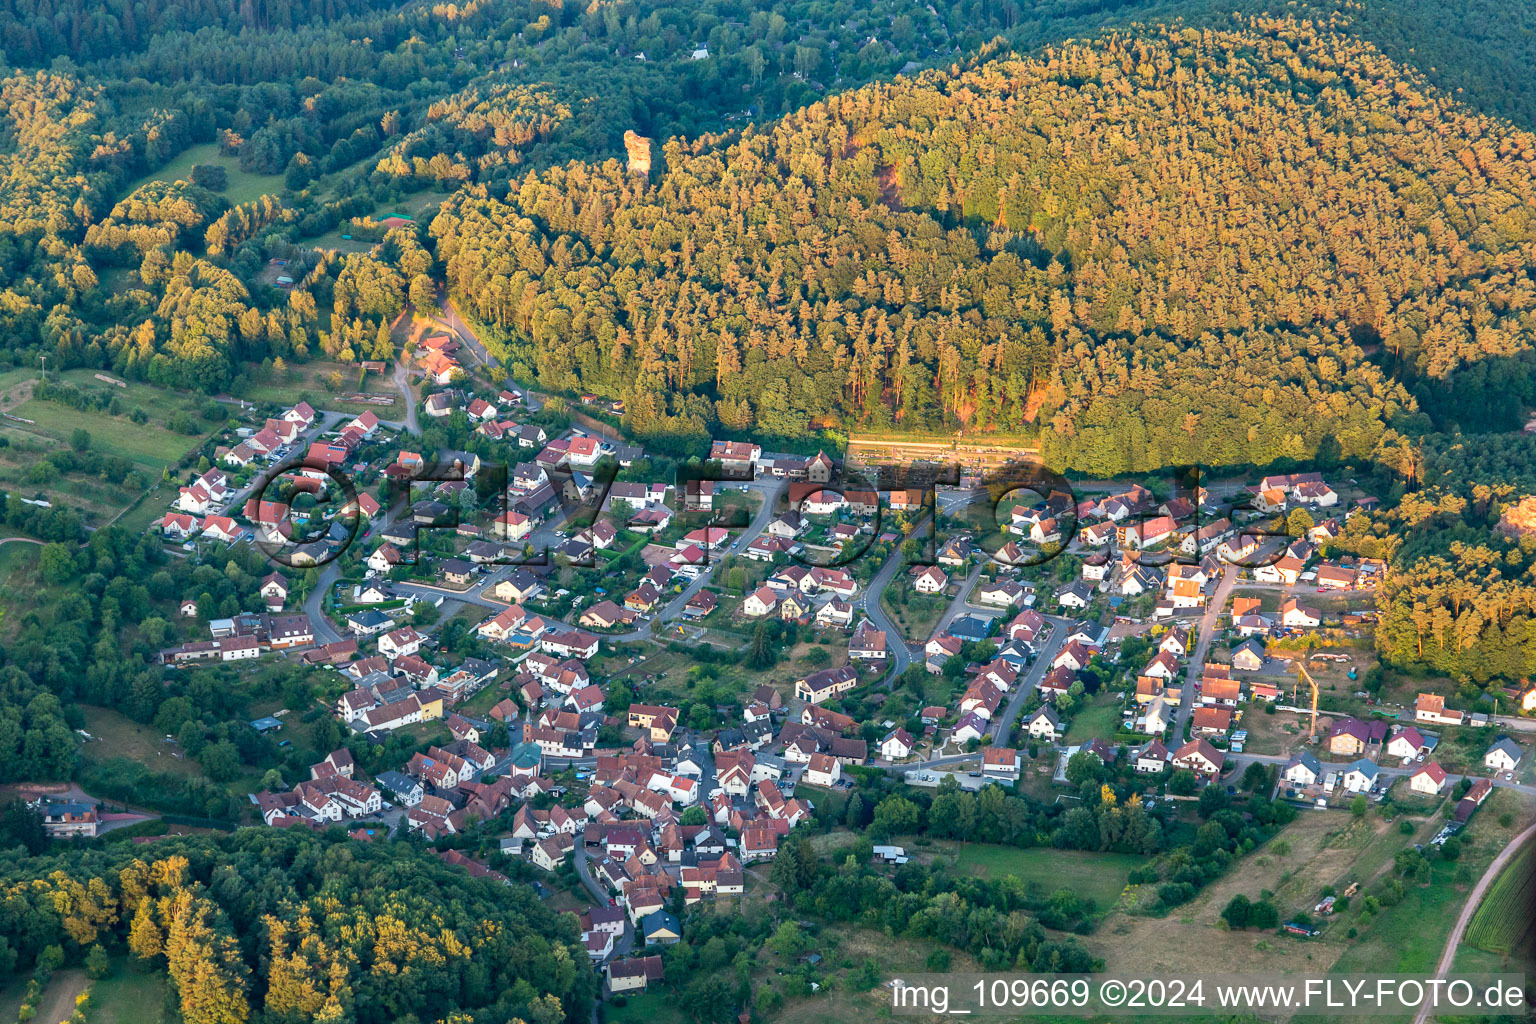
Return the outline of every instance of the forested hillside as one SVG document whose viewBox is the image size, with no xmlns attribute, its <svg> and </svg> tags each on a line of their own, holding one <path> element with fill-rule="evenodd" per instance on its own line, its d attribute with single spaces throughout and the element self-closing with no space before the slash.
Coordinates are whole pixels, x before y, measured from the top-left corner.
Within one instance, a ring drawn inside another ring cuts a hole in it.
<svg viewBox="0 0 1536 1024">
<path fill-rule="evenodd" d="M 515 371 L 554 386 L 628 397 L 636 430 L 689 449 L 718 428 L 797 436 L 818 425 L 1039 432 L 1055 463 L 1102 472 L 1197 458 L 1218 463 L 1371 451 L 1390 430 L 1413 432 L 1415 406 L 1442 428 L 1507 429 L 1530 399 L 1530 137 L 1457 100 L 1524 117 L 1525 87 L 1456 94 L 1476 61 L 1448 41 L 1426 87 L 1413 51 L 1462 23 L 1490 25 L 1494 9 L 1306 8 L 1318 22 L 1245 22 L 1203 0 L 1115 4 L 817 4 L 549 7 L 520 0 L 451 4 L 42 5 L 14 0 L 0 9 L 0 45 L 17 71 L 0 83 L 6 121 L 0 131 L 0 364 L 52 359 L 212 391 L 233 387 L 249 361 L 392 355 L 381 328 L 419 278 L 441 273 L 503 337 Z M 432 238 L 401 237 L 383 254 L 400 276 L 375 271 L 373 258 L 316 256 L 306 246 L 422 189 L 460 189 Z M 194 144 L 214 145 L 248 175 L 282 176 L 243 202 L 197 183 L 139 180 Z M 1197 28 L 1146 29 L 993 62 L 1008 44 L 1026 49 L 1143 17 L 1182 17 Z M 652 181 L 642 189 L 613 161 L 629 128 L 657 139 Z M 268 257 L 293 260 L 300 286 L 286 293 L 258 279 Z M 1489 45 L 1495 61 L 1518 62 L 1519 38 Z M 857 87 L 928 63 L 928 78 Z M 1361 40 L 1379 37 L 1399 63 Z"/>
<path fill-rule="evenodd" d="M 704 435 L 713 425 L 793 436 L 819 420 L 862 426 L 1019 428 L 1037 422 L 1054 463 L 1107 473 L 1184 461 L 1261 463 L 1315 455 L 1326 438 L 1342 455 L 1365 456 L 1414 406 L 1404 384 L 1440 389 L 1460 371 L 1488 360 L 1528 367 L 1536 244 L 1535 139 L 1423 89 L 1412 75 L 1351 38 L 1285 20 L 1236 31 L 1155 30 L 860 90 L 798 111 L 771 128 L 668 144 L 659 180 L 646 187 L 616 161 L 531 172 L 505 199 L 464 190 L 431 226 L 451 287 L 477 315 L 506 330 L 513 366 L 553 387 L 622 395 L 641 433 Z M 1524 384 L 1507 364 L 1508 388 Z"/>
<path fill-rule="evenodd" d="M 479 1019 L 551 1024 L 589 1020 L 593 983 L 574 917 L 558 915 L 540 902 L 530 887 L 473 878 L 410 843 L 369 844 L 348 840 L 339 830 L 327 839 L 295 831 L 249 829 L 233 836 L 168 839 L 147 848 L 124 843 L 93 851 L 67 849 L 45 856 L 8 860 L 0 870 L 0 974 L 27 973 L 41 963 L 77 962 L 83 950 L 124 948 L 143 965 L 168 973 L 185 1024 L 236 1024 L 248 1020 L 356 1021 L 360 1024 Z"/>
</svg>

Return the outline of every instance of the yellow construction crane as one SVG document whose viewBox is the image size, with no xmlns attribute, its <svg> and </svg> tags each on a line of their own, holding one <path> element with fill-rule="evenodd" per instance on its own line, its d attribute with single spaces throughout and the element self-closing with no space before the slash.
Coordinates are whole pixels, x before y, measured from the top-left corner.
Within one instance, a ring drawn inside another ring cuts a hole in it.
<svg viewBox="0 0 1536 1024">
<path fill-rule="evenodd" d="M 1314 740 L 1317 721 L 1319 692 L 1317 684 L 1305 667 L 1304 663 L 1299 658 L 1296 664 L 1298 679 L 1305 679 L 1311 689 L 1311 719 L 1308 738 L 1309 743 Z M 1295 689 L 1293 685 L 1293 705 L 1295 701 Z"/>
</svg>

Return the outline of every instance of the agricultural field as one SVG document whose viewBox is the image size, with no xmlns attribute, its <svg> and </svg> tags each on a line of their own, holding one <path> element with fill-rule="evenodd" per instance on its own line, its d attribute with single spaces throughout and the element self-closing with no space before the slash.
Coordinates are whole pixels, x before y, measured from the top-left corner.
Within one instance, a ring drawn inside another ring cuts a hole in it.
<svg viewBox="0 0 1536 1024">
<path fill-rule="evenodd" d="M 1267 889 L 1284 917 L 1301 908 L 1310 910 L 1322 886 L 1355 878 L 1356 864 L 1370 846 L 1405 845 L 1407 840 L 1379 819 L 1356 821 L 1337 813 L 1309 812 L 1300 815 L 1269 842 L 1249 854 L 1191 900 L 1162 918 L 1140 917 L 1121 909 L 1103 920 L 1094 934 L 1080 940 L 1114 970 L 1194 974 L 1209 969 L 1209 944 L 1220 941 L 1226 970 L 1326 970 L 1349 946 L 1340 928 L 1332 927 L 1306 944 L 1268 932 L 1219 933 L 1216 926 L 1222 909 L 1238 892 L 1255 901 Z M 1135 907 L 1139 887 L 1131 887 L 1122 906 Z"/>
<path fill-rule="evenodd" d="M 1507 789 L 1499 789 L 1483 804 L 1462 834 L 1461 856 L 1455 861 L 1434 860 L 1429 886 L 1408 884 L 1406 898 L 1395 906 L 1385 907 L 1333 969 L 1337 973 L 1378 971 L 1411 973 L 1431 970 L 1443 949 L 1448 934 L 1473 884 L 1513 835 L 1528 824 L 1535 809 L 1531 798 Z"/>
<path fill-rule="evenodd" d="M 264 194 L 279 194 L 286 190 L 282 174 L 264 175 L 240 170 L 238 158 L 221 155 L 217 143 L 207 143 L 190 147 L 161 169 L 133 183 L 125 189 L 124 196 L 150 181 L 190 180 L 192 166 L 200 164 L 210 164 L 224 167 L 227 175 L 227 186 L 220 194 L 231 204 L 250 202 Z"/>
<path fill-rule="evenodd" d="M 1468 926 L 1464 940 L 1465 944 L 1490 952 L 1506 954 L 1519 945 L 1531 928 L 1532 922 L 1530 915 L 1531 898 L 1536 887 L 1536 848 L 1528 843 L 1508 864 L 1490 887 Z"/>
</svg>

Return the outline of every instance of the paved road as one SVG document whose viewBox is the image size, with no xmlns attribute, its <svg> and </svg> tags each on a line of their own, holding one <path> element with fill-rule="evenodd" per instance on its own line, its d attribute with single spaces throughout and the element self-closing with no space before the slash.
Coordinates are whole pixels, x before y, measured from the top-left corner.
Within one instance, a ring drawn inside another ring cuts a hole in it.
<svg viewBox="0 0 1536 1024">
<path fill-rule="evenodd" d="M 1023 706 L 1050 668 L 1051 663 L 1064 645 L 1065 640 L 1074 620 L 1061 617 L 1046 616 L 1046 620 L 1052 625 L 1050 636 L 1026 674 L 1016 681 L 1017 685 L 1002 713 L 994 716 L 991 726 L 991 735 L 1000 742 L 1006 742 L 1009 730 L 1020 715 Z"/>
<path fill-rule="evenodd" d="M 1215 635 L 1218 621 L 1237 579 L 1237 568 L 1229 564 L 1224 564 L 1221 578 L 1207 605 L 1206 611 L 1199 621 L 1196 645 L 1187 666 L 1182 695 L 1173 724 L 1172 750 L 1176 750 L 1185 743 L 1185 727 L 1196 703 L 1194 683 L 1200 678 L 1210 645 Z"/>
<path fill-rule="evenodd" d="M 312 624 L 318 642 L 324 644 L 338 641 L 343 637 L 324 614 L 323 602 L 340 574 L 340 563 L 338 559 L 330 562 L 322 568 L 316 587 L 306 598 L 304 609 Z M 396 363 L 395 380 L 406 399 L 407 419 L 401 426 L 411 434 L 420 434 L 415 405 L 405 378 L 406 364 L 403 357 Z M 317 421 L 322 422 L 333 416 L 338 421 L 353 418 L 347 414 L 322 411 L 317 413 Z M 377 525 L 380 529 L 391 524 L 395 509 L 386 509 Z M 374 527 L 369 527 L 366 532 L 371 532 Z"/>
<path fill-rule="evenodd" d="M 885 681 L 891 687 L 916 658 L 922 657 L 921 652 L 931 637 L 926 637 L 910 642 L 903 632 L 885 611 L 879 598 L 905 567 L 899 541 L 884 563 L 853 604 L 856 610 L 862 610 L 888 638 L 889 669 Z M 984 497 L 986 492 L 963 492 L 949 497 L 953 507 L 943 507 L 946 513 Z M 903 539 L 914 537 L 928 527 L 932 513 L 924 513 L 910 528 Z M 941 497 L 940 502 L 942 507 L 946 499 Z"/>
<path fill-rule="evenodd" d="M 991 614 L 998 614 L 1000 610 L 996 607 L 971 605 L 968 601 L 968 597 L 988 562 L 987 558 L 979 557 L 976 565 L 966 577 L 960 581 L 960 589 L 939 621 L 933 635 L 938 635 L 946 631 L 951 623 L 963 613 L 973 608 Z"/>
<path fill-rule="evenodd" d="M 1495 788 L 1506 788 L 1528 795 L 1536 796 L 1536 785 L 1512 781 L 1506 782 L 1500 777 L 1493 777 L 1447 773 L 1443 791 L 1453 788 L 1464 778 L 1474 780 L 1487 777 Z M 1266 755 L 1242 753 L 1237 754 L 1227 753 L 1225 761 L 1234 768 L 1245 767 L 1250 763 L 1284 766 L 1291 758 L 1286 755 Z M 1377 763 L 1378 772 L 1386 780 L 1394 780 L 1411 775 L 1424 766 L 1420 761 L 1407 765 Z M 1347 764 L 1342 762 L 1331 762 L 1323 761 L 1324 772 L 1336 770 L 1342 773 Z"/>
<path fill-rule="evenodd" d="M 314 421 L 309 429 L 298 434 L 292 445 L 292 454 L 283 461 L 302 460 L 311 441 L 340 423 L 352 420 L 355 416 L 350 413 L 333 411 L 317 410 Z M 233 493 L 217 514 L 223 515 L 242 510 L 246 500 L 269 475 L 274 467 L 283 463 L 279 462 L 266 466 L 243 487 Z"/>
<path fill-rule="evenodd" d="M 514 565 L 502 565 L 480 578 L 474 587 L 462 592 L 410 581 L 397 581 L 394 586 L 398 592 L 434 598 L 440 596 L 445 598 L 445 617 L 448 603 L 479 605 L 497 613 L 508 607 L 507 603 L 488 596 L 498 583 L 510 576 L 521 567 Z M 712 561 L 707 568 L 649 620 L 632 630 L 624 633 L 602 634 L 603 639 L 614 642 L 627 642 L 647 638 L 659 627 L 678 618 L 687 602 L 711 580 L 713 569 L 720 563 Z M 778 495 L 784 484 L 773 479 L 746 484 L 763 495 L 762 505 L 745 531 L 740 534 L 732 551 L 739 552 L 762 532 L 775 516 L 774 507 Z M 546 621 L 571 629 L 580 628 L 572 623 L 546 617 Z M 559 543 L 559 539 L 551 537 L 553 547 Z"/>
<path fill-rule="evenodd" d="M 574 865 L 578 875 L 584 886 L 588 890 L 596 906 L 607 907 L 611 896 L 591 877 L 588 857 L 582 837 L 577 835 L 573 855 Z M 612 951 L 600 963 L 627 955 L 632 950 L 635 939 L 635 933 L 626 913 L 623 921 L 624 929 L 622 935 L 615 940 Z"/>
<path fill-rule="evenodd" d="M 340 573 L 339 560 L 334 560 L 322 568 L 319 579 L 314 589 L 307 597 L 304 606 L 304 610 L 312 625 L 318 643 L 323 644 L 333 643 L 343 638 L 334 627 L 324 613 L 323 606 L 324 598 L 330 591 Z"/>
<path fill-rule="evenodd" d="M 700 735 L 694 735 L 694 756 L 700 766 L 701 774 L 698 783 L 699 804 L 707 799 L 717 786 L 716 766 L 708 738 Z"/>
<path fill-rule="evenodd" d="M 729 547 L 727 553 L 740 554 L 758 537 L 777 516 L 775 509 L 778 498 L 786 484 L 776 479 L 753 480 L 745 485 L 758 493 L 761 499 L 760 507 L 746 528 Z M 681 615 L 686 604 L 711 580 L 714 569 L 721 563 L 712 557 L 701 573 L 647 622 L 627 636 L 636 639 L 674 621 Z"/>
<path fill-rule="evenodd" d="M 880 597 L 905 565 L 898 543 L 877 573 L 873 576 L 853 604 L 856 610 L 862 610 L 875 626 L 886 634 L 889 666 L 885 682 L 890 685 L 903 674 L 913 659 L 913 651 L 906 637 L 882 607 Z M 913 529 L 919 529 L 922 525 L 921 520 Z"/>
<path fill-rule="evenodd" d="M 1487 890 L 1507 863 L 1536 832 L 1536 825 L 1532 825 L 1513 838 L 1510 842 L 1493 860 L 1470 894 L 1447 941 L 1435 970 L 1435 977 L 1443 978 L 1449 973 L 1458 947 L 1470 922 Z M 1426 1003 L 1419 1011 L 1413 1024 L 1424 1024 L 1430 1013 L 1430 1006 Z"/>
<path fill-rule="evenodd" d="M 497 360 L 492 356 L 474 333 L 463 320 L 445 291 L 440 288 L 440 302 L 439 317 L 475 355 L 479 361 L 488 366 L 497 366 Z"/>
</svg>

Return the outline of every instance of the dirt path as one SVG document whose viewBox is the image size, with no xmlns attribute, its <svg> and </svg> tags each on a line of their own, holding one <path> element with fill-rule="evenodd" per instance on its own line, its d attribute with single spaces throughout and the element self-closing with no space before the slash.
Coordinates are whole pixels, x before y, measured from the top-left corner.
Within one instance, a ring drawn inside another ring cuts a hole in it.
<svg viewBox="0 0 1536 1024">
<path fill-rule="evenodd" d="M 11 390 L 0 396 L 0 411 L 7 412 L 24 403 L 32 397 L 36 380 L 28 380 L 19 383 Z"/>
<path fill-rule="evenodd" d="M 53 1022 L 66 1021 L 74 1014 L 76 997 L 87 989 L 89 983 L 87 976 L 83 970 L 61 970 L 54 974 L 48 987 L 42 995 L 35 1019 L 40 1022 Z"/>
<path fill-rule="evenodd" d="M 1444 949 L 1435 969 L 1435 976 L 1444 978 L 1450 970 L 1457 949 L 1471 920 L 1488 888 L 1523 844 L 1536 834 L 1536 825 L 1532 825 L 1514 837 L 1509 843 L 1493 860 L 1471 892 L 1448 938 Z M 1430 1013 L 1430 1006 L 1425 1004 L 1415 1018 L 1414 1024 L 1424 1024 Z"/>
</svg>

